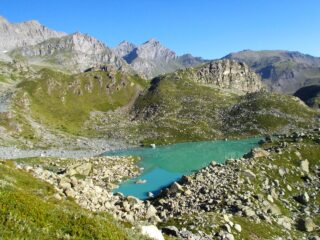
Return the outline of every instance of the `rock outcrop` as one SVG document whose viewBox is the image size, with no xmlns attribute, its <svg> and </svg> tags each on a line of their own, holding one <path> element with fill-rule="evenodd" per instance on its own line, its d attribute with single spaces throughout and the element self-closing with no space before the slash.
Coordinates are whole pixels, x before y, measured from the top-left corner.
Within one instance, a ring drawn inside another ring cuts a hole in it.
<svg viewBox="0 0 320 240">
<path fill-rule="evenodd" d="M 42 25 L 38 22 L 34 20 L 18 23 L 11 23 L 4 18 L 0 16 L 0 51 L 8 51 L 18 47 L 21 47 L 29 45 L 33 45 L 44 41 L 48 39 L 53 38 L 62 37 L 66 35 L 65 33 L 52 30 Z"/>
<path fill-rule="evenodd" d="M 244 92 L 255 92 L 264 89 L 264 86 L 261 81 L 261 78 L 244 63 L 231 60 L 221 60 L 217 61 L 213 61 L 200 67 L 195 69 L 192 73 L 190 77 L 199 83 L 211 86 L 214 86 L 225 89 L 231 89 L 238 90 Z"/>
</svg>

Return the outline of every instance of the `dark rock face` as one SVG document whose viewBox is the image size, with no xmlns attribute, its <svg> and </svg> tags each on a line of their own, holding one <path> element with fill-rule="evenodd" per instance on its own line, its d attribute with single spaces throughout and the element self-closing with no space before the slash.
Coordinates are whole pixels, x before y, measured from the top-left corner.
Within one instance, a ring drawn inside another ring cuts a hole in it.
<svg viewBox="0 0 320 240">
<path fill-rule="evenodd" d="M 309 106 L 312 107 L 316 108 L 320 108 L 320 85 L 310 85 L 312 86 L 303 87 L 294 93 L 294 97 L 295 96 L 299 98 Z"/>
</svg>

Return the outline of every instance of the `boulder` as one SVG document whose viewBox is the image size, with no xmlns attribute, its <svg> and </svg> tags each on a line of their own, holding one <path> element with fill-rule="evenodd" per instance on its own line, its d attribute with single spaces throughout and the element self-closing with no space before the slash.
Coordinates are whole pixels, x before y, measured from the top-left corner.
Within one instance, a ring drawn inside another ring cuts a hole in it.
<svg viewBox="0 0 320 240">
<path fill-rule="evenodd" d="M 83 163 L 71 166 L 68 168 L 66 173 L 71 176 L 76 174 L 85 175 L 83 176 L 88 176 L 90 173 L 92 169 L 92 164 L 88 162 L 87 163 Z"/>
<path fill-rule="evenodd" d="M 170 187 L 169 189 L 170 193 L 175 193 L 182 192 L 183 190 L 182 186 L 176 182 L 174 182 Z"/>
<path fill-rule="evenodd" d="M 311 218 L 308 217 L 304 219 L 299 219 L 298 222 L 297 226 L 299 230 L 306 231 L 306 232 L 310 232 L 314 231 L 317 226 L 316 225 Z"/>
<path fill-rule="evenodd" d="M 254 211 L 250 208 L 249 207 L 245 207 L 243 210 L 243 211 L 245 215 L 245 216 L 250 217 L 255 216 L 256 215 L 255 211 Z"/>
<path fill-rule="evenodd" d="M 269 152 L 261 148 L 255 148 L 253 149 L 252 149 L 249 153 L 244 156 L 244 157 L 249 158 L 256 158 L 269 156 L 270 154 Z"/>
<path fill-rule="evenodd" d="M 242 230 L 242 229 L 241 225 L 237 224 L 235 224 L 234 227 L 237 232 L 241 232 Z"/>
<path fill-rule="evenodd" d="M 142 226 L 141 229 L 141 233 L 146 236 L 150 238 L 150 239 L 159 240 L 165 240 L 161 232 L 157 227 L 153 225 L 148 225 L 150 226 Z"/>
<path fill-rule="evenodd" d="M 306 173 L 309 173 L 309 161 L 307 160 L 303 160 L 302 162 L 301 160 L 300 166 L 301 170 Z"/>
<path fill-rule="evenodd" d="M 291 230 L 291 226 L 292 220 L 289 218 L 285 216 L 280 218 L 277 220 L 277 223 L 285 228 L 285 229 L 290 230 Z"/>
<path fill-rule="evenodd" d="M 307 192 L 305 192 L 302 194 L 294 197 L 295 200 L 302 204 L 308 204 L 309 200 L 310 200 L 309 196 Z"/>
<path fill-rule="evenodd" d="M 76 194 L 74 190 L 70 188 L 69 188 L 64 191 L 64 192 L 67 197 L 69 197 L 74 198 Z"/>
<path fill-rule="evenodd" d="M 244 176 L 250 178 L 248 179 L 252 179 L 256 178 L 256 176 L 252 171 L 248 170 L 244 170 L 243 173 Z"/>
<path fill-rule="evenodd" d="M 156 216 L 157 212 L 157 211 L 153 205 L 150 205 L 147 210 L 146 213 L 145 217 L 148 219 L 153 217 Z"/>
</svg>

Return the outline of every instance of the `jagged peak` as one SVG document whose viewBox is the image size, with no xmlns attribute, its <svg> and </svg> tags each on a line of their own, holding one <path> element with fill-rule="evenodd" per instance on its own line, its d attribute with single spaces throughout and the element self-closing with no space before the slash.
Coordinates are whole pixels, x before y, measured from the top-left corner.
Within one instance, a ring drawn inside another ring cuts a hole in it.
<svg viewBox="0 0 320 240">
<path fill-rule="evenodd" d="M 129 45 L 136 45 L 126 40 L 124 40 L 122 41 L 117 45 L 119 46 L 126 45 L 124 46 Z"/>
<path fill-rule="evenodd" d="M 71 34 L 66 36 L 66 37 L 71 38 L 74 40 L 78 40 L 82 39 L 92 42 L 98 43 L 102 45 L 106 45 L 100 41 L 96 38 L 88 34 L 79 32 L 78 30 L 77 32 L 75 32 Z"/>
<path fill-rule="evenodd" d="M 0 24 L 9 24 L 9 22 L 5 17 L 1 16 L 0 17 Z"/>
<path fill-rule="evenodd" d="M 154 38 L 150 38 L 149 40 L 143 43 L 143 45 L 151 44 L 156 45 L 161 45 L 160 41 L 158 41 L 158 40 Z"/>
<path fill-rule="evenodd" d="M 25 24 L 34 25 L 43 26 L 39 21 L 35 20 L 28 20 L 30 21 L 21 22 Z"/>
</svg>

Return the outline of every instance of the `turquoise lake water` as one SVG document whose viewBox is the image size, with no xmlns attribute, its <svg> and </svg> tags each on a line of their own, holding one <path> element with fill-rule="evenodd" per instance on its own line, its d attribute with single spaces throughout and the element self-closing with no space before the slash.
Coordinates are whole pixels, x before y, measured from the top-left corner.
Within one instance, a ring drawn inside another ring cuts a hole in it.
<svg viewBox="0 0 320 240">
<path fill-rule="evenodd" d="M 219 163 L 224 163 L 224 161 L 230 158 L 238 158 L 242 156 L 258 145 L 260 138 L 250 138 L 252 139 L 239 140 L 217 141 L 193 142 L 181 143 L 156 147 L 155 149 L 151 148 L 136 148 L 111 151 L 105 153 L 106 156 L 139 156 L 142 160 L 137 164 L 144 169 L 142 174 L 135 178 L 123 182 L 114 192 L 120 192 L 127 196 L 131 195 L 141 199 L 145 199 L 148 198 L 148 192 L 152 192 L 155 196 L 159 193 L 161 189 L 180 179 L 183 175 L 187 175 L 208 165 L 213 160 Z M 146 184 L 136 184 L 136 180 L 146 180 Z"/>
</svg>

